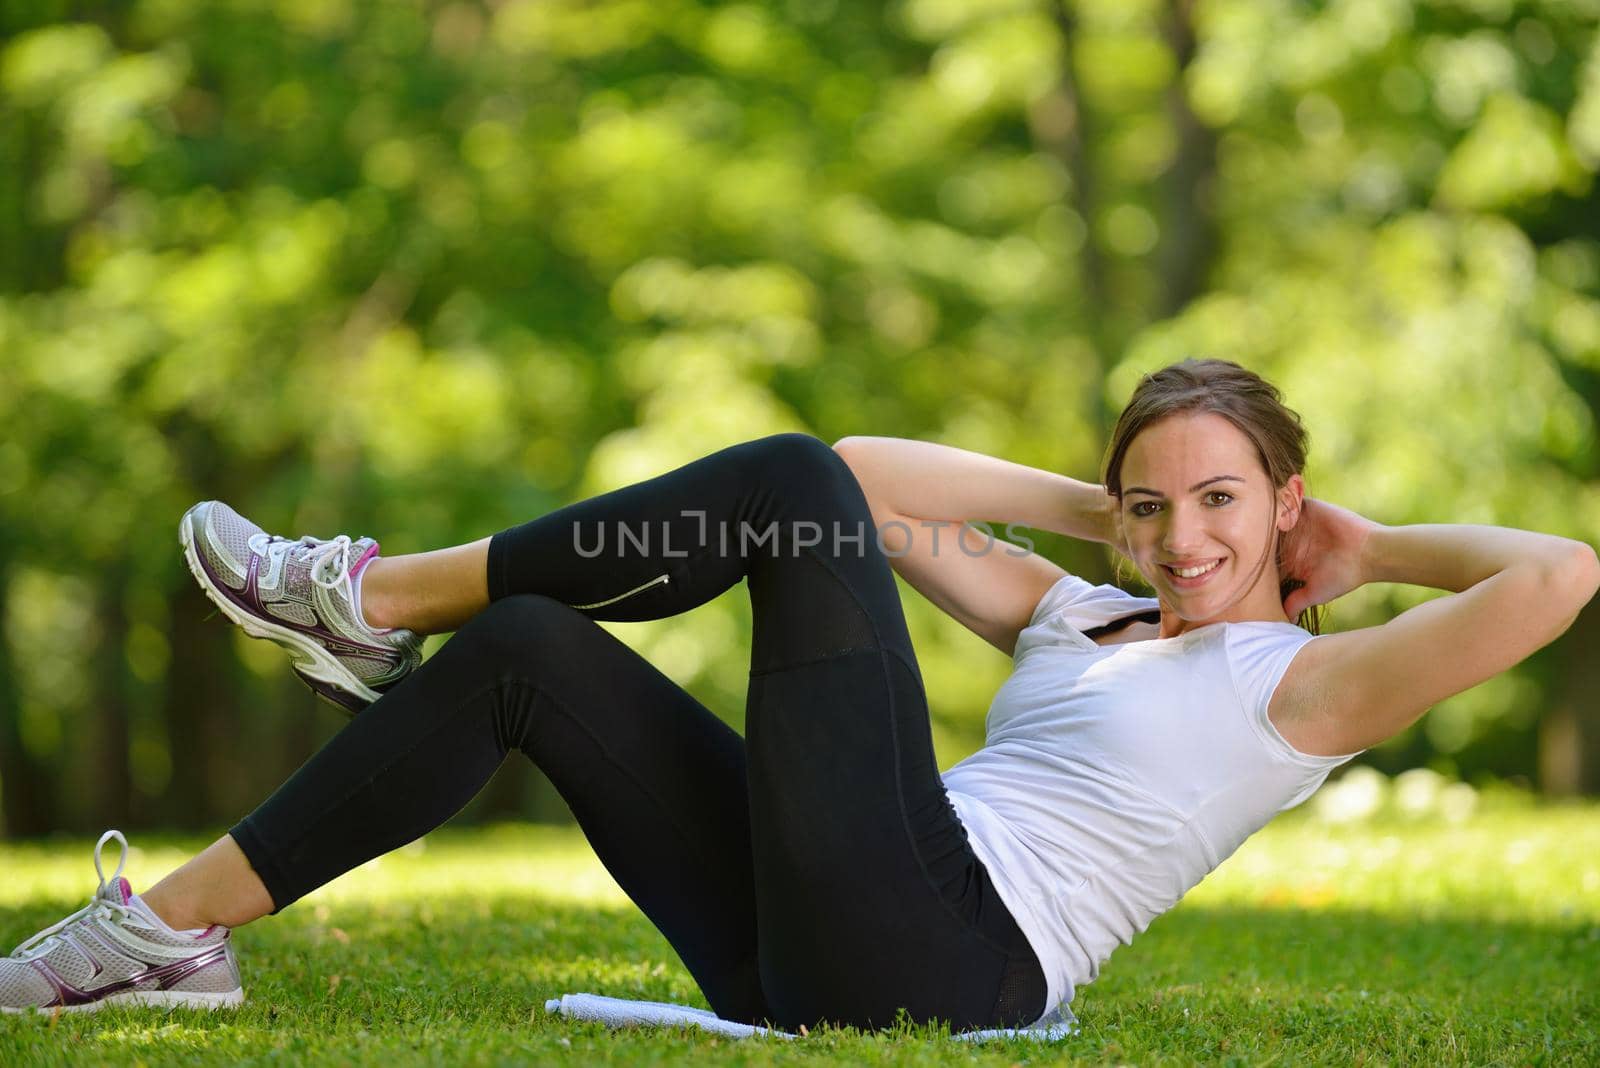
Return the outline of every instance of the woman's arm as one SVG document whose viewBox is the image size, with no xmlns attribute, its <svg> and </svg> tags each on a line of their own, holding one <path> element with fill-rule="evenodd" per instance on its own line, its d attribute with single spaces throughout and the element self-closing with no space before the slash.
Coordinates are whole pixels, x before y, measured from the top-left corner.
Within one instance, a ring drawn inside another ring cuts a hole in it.
<svg viewBox="0 0 1600 1068">
<path fill-rule="evenodd" d="M 1348 509 L 1306 496 L 1298 523 L 1285 537 L 1282 550 L 1283 576 L 1300 579 L 1305 585 L 1287 598 L 1284 611 L 1291 619 L 1311 605 L 1328 603 L 1368 582 L 1406 583 L 1459 592 L 1515 563 L 1560 558 L 1583 543 L 1535 532 L 1495 526 L 1453 525 L 1383 526 Z"/>
<path fill-rule="evenodd" d="M 1389 526 L 1375 525 L 1363 545 L 1361 568 L 1363 582 L 1403 583 L 1460 592 L 1507 568 L 1521 566 L 1541 570 L 1563 580 L 1571 578 L 1574 565 L 1582 564 L 1585 554 L 1592 560 L 1595 551 L 1585 543 L 1532 531 L 1485 525 L 1430 524 Z"/>
<path fill-rule="evenodd" d="M 1103 487 L 989 456 L 929 442 L 864 436 L 843 438 L 833 447 L 857 475 L 892 567 L 906 581 L 945 612 L 1009 656 L 1044 592 L 1067 572 L 1042 556 L 998 538 L 991 540 L 965 522 L 985 520 L 1052 531 L 1087 540 L 1109 542 L 1115 537 L 1117 513 Z"/>
<path fill-rule="evenodd" d="M 1507 670 L 1563 633 L 1600 587 L 1600 561 L 1587 543 L 1511 528 L 1470 525 L 1382 526 L 1368 522 L 1364 532 L 1343 539 L 1323 566 L 1334 573 L 1353 564 L 1359 584 L 1370 581 L 1403 582 L 1459 591 L 1414 607 L 1383 625 L 1313 638 L 1294 659 L 1272 699 L 1269 717 L 1290 744 L 1306 753 L 1339 755 L 1376 745 L 1409 726 L 1431 706 Z"/>
<path fill-rule="evenodd" d="M 933 520 L 987 520 L 1030 527 L 1093 542 L 1111 543 L 1116 535 L 1117 507 L 1102 486 L 983 454 L 926 441 L 884 437 L 854 436 L 841 439 L 833 448 L 850 463 L 869 498 L 889 510 Z"/>
</svg>

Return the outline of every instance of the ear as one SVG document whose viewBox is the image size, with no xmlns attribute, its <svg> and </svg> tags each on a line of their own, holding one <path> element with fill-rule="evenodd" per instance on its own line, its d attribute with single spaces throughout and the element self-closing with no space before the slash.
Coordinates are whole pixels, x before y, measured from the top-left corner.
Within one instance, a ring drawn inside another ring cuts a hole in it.
<svg viewBox="0 0 1600 1068">
<path fill-rule="evenodd" d="M 1298 522 L 1302 511 L 1305 489 L 1303 477 L 1297 473 L 1290 476 L 1287 482 L 1278 492 L 1278 514 L 1276 522 L 1277 528 L 1285 533 L 1293 529 Z"/>
</svg>

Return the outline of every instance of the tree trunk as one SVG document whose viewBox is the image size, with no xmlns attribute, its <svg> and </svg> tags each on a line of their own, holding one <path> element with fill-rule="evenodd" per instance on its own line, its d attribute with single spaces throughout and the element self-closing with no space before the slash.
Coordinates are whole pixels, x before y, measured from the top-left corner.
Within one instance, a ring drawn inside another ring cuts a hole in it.
<svg viewBox="0 0 1600 1068">
<path fill-rule="evenodd" d="M 1206 276 L 1218 246 L 1211 190 L 1215 179 L 1217 146 L 1215 134 L 1198 119 L 1190 106 L 1183 77 L 1197 50 L 1192 19 L 1192 0 L 1173 0 L 1163 20 L 1163 34 L 1174 57 L 1176 74 L 1166 96 L 1166 109 L 1177 138 L 1177 152 L 1162 182 L 1163 215 L 1157 268 L 1163 283 L 1157 317 L 1165 319 L 1180 313 L 1204 289 Z"/>
<path fill-rule="evenodd" d="M 128 819 L 131 810 L 132 786 L 129 755 L 131 710 L 129 699 L 127 662 L 125 651 L 129 626 L 123 602 L 126 568 L 112 564 L 101 577 L 98 614 L 101 621 L 98 654 L 95 659 L 92 711 L 95 733 L 90 743 L 93 747 L 94 784 L 92 790 L 90 820 L 95 826 L 119 826 Z"/>
<path fill-rule="evenodd" d="M 0 558 L 0 804 L 3 808 L 4 830 L 8 837 L 37 836 L 55 829 L 55 799 L 48 769 L 35 760 L 23 744 L 20 727 L 20 698 L 9 644 L 4 635 L 4 624 L 7 614 L 9 587 L 9 569 Z"/>
<path fill-rule="evenodd" d="M 222 711 L 236 704 L 229 668 L 233 660 L 228 645 L 229 625 L 213 616 L 213 608 L 196 584 L 185 583 L 171 611 L 172 646 L 183 665 L 169 672 L 163 714 L 173 774 L 161 802 L 165 821 L 189 830 L 209 825 L 217 819 L 213 802 L 220 792 L 212 783 L 222 771 L 215 760 L 211 734 Z"/>
<path fill-rule="evenodd" d="M 1600 648 L 1600 605 L 1590 604 L 1550 651 L 1558 656 L 1553 700 L 1539 724 L 1539 786 L 1544 793 L 1559 796 L 1600 796 L 1600 657 L 1595 651 Z"/>
<path fill-rule="evenodd" d="M 1560 796 L 1600 796 L 1600 604 L 1592 603 L 1581 612 L 1572 626 L 1549 650 L 1558 655 L 1552 701 L 1539 725 L 1539 785 L 1544 792 Z M 1569 387 L 1583 399 L 1592 420 L 1600 420 L 1600 372 L 1572 362 L 1560 361 L 1556 365 Z M 1567 474 L 1588 482 L 1594 478 L 1593 459 L 1589 458 Z"/>
<path fill-rule="evenodd" d="M 1060 77 L 1054 90 L 1040 98 L 1029 114 L 1029 126 L 1034 140 L 1043 150 L 1061 161 L 1071 180 L 1071 205 L 1084 224 L 1086 233 L 1078 256 L 1088 332 L 1103 362 L 1108 350 L 1106 331 L 1109 284 L 1096 230 L 1099 209 L 1098 190 L 1090 150 L 1092 120 L 1083 101 L 1075 61 L 1077 22 L 1069 0 L 1061 0 L 1052 8 L 1063 51 Z"/>
</svg>

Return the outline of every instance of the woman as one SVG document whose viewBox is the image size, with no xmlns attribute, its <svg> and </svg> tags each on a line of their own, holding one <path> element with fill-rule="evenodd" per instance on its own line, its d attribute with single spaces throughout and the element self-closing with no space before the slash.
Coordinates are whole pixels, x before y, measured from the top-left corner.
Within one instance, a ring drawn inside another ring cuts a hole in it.
<svg viewBox="0 0 1600 1068">
<path fill-rule="evenodd" d="M 186 514 L 181 535 L 195 575 L 232 620 L 285 646 L 316 690 L 361 715 L 228 834 L 138 898 L 116 871 L 89 905 L 0 962 L 7 1007 L 93 1007 L 113 999 L 217 1006 L 243 998 L 228 931 L 281 908 L 338 875 L 439 825 L 477 792 L 510 749 L 521 749 L 554 781 L 607 869 L 674 946 L 719 1016 L 750 1023 L 888 1025 L 899 1010 L 958 1029 L 1054 1022 L 1117 944 L 1129 941 L 1273 816 L 1310 796 L 1332 768 L 1407 727 L 1432 704 L 1505 670 L 1560 635 L 1600 583 L 1600 565 L 1589 545 L 1542 534 L 1476 525 L 1385 527 L 1303 494 L 1304 430 L 1270 385 L 1231 362 L 1190 360 L 1145 377 L 1116 425 L 1102 487 L 931 443 L 850 437 L 834 447 L 794 433 L 747 442 L 463 547 L 385 560 L 371 541 L 273 538 L 214 501 Z M 755 623 L 745 739 L 594 622 L 664 618 L 705 602 L 746 579 Z M 989 711 L 987 745 L 940 777 L 924 695 L 892 573 L 1017 661 Z M 978 515 L 1116 545 L 1158 594 L 1150 599 L 1083 582 L 1041 557 L 948 525 Z M 1311 609 L 1369 581 L 1408 582 L 1456 591 L 1371 628 L 1318 637 Z M 456 630 L 454 638 L 418 667 L 416 634 Z"/>
</svg>

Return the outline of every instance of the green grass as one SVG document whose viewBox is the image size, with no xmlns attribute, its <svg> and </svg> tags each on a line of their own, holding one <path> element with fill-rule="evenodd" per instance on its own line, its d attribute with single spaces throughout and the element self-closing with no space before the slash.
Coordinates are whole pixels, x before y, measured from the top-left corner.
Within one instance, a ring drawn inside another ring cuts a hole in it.
<svg viewBox="0 0 1600 1068">
<path fill-rule="evenodd" d="M 1075 1003 L 1083 1033 L 1051 1047 L 1018 1041 L 972 1048 L 922 1028 L 878 1035 L 824 1029 L 794 1043 L 732 1040 L 661 1030 L 616 1033 L 546 1015 L 543 1000 L 572 990 L 706 1005 L 668 945 L 612 883 L 575 830 L 517 826 L 443 832 L 350 874 L 285 912 L 237 934 L 249 1000 L 238 1012 L 210 1014 L 123 1009 L 88 1016 L 0 1017 L 0 1064 L 123 1063 L 511 1063 L 808 1062 L 952 1064 L 1234 1062 L 1600 1064 L 1600 806 L 1542 806 L 1500 795 L 1463 821 L 1322 823 L 1311 810 L 1288 814 L 1250 841 L 1177 908 L 1113 958 Z M 94 886 L 89 841 L 0 846 L 0 938 L 11 945 L 83 903 Z M 146 886 L 200 842 L 140 835 L 128 871 L 136 887 Z"/>
</svg>

